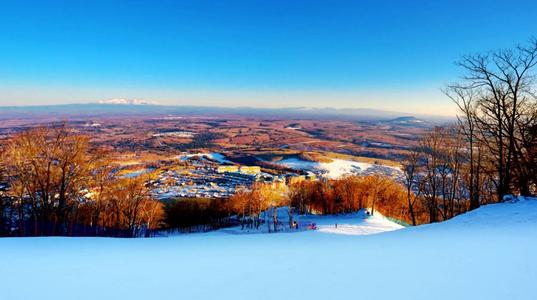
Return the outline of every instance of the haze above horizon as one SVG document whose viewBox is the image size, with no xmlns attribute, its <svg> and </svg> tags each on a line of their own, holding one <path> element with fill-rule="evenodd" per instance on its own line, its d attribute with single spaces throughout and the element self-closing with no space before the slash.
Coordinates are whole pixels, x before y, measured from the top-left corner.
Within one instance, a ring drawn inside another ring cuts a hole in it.
<svg viewBox="0 0 537 300">
<path fill-rule="evenodd" d="M 526 41 L 537 32 L 534 16 L 537 6 L 535 1 L 342 1 L 317 1 L 313 0 L 273 1 L 244 0 L 240 1 L 162 1 L 158 3 L 121 1 L 26 1 L 3 3 L 0 10 L 0 106 L 84 103 L 114 98 L 144 99 L 167 105 L 247 106 L 254 107 L 304 107 L 365 108 L 426 114 L 453 115 L 456 107 L 441 93 L 440 88 L 458 78 L 458 71 L 453 63 L 462 55 L 513 46 Z"/>
</svg>

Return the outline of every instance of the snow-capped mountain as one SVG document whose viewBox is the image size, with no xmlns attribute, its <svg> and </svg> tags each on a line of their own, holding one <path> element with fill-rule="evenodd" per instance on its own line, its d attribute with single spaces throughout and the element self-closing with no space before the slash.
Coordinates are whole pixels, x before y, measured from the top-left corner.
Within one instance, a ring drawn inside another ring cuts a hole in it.
<svg viewBox="0 0 537 300">
<path fill-rule="evenodd" d="M 399 117 L 388 121 L 388 122 L 398 124 L 409 124 L 424 123 L 424 121 L 415 117 L 411 116 L 406 116 L 402 117 Z"/>
<path fill-rule="evenodd" d="M 154 101 L 150 101 L 141 99 L 132 99 L 118 98 L 114 99 L 101 100 L 97 102 L 100 104 L 105 104 L 124 105 L 158 105 L 158 103 Z"/>
</svg>

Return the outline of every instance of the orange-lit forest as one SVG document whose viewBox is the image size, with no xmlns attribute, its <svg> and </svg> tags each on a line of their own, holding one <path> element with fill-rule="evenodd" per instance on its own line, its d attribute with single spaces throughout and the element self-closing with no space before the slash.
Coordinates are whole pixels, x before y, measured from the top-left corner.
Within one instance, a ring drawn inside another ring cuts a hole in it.
<svg viewBox="0 0 537 300">
<path fill-rule="evenodd" d="M 90 147 L 87 137 L 72 133 L 70 129 L 62 125 L 54 128 L 43 127 L 25 131 L 12 137 L 3 148 L 2 174 L 9 184 L 9 188 L 1 203 L 2 215 L 2 226 L 1 230 L 3 235 L 75 235 L 138 236 L 161 225 L 163 213 L 162 204 L 154 200 L 146 183 L 148 178 L 143 176 L 136 178 L 122 178 L 114 175 L 114 168 L 110 163 L 107 153 Z"/>
</svg>

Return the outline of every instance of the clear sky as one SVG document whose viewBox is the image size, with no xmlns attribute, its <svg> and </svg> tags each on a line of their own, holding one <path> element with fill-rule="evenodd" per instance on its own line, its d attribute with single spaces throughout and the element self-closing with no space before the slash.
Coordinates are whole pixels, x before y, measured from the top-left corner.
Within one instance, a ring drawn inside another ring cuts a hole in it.
<svg viewBox="0 0 537 300">
<path fill-rule="evenodd" d="M 396 111 L 442 114 L 454 114 L 455 108 L 439 91 L 443 85 L 456 80 L 459 74 L 453 63 L 460 55 L 511 46 L 524 42 L 537 34 L 537 1 L 379 1 L 296 0 L 190 1 L 74 1 L 21 1 L 0 1 L 0 105 L 23 105 L 89 102 L 112 98 L 133 98 L 157 101 L 163 104 L 272 107 L 292 106 L 374 108 Z"/>
</svg>

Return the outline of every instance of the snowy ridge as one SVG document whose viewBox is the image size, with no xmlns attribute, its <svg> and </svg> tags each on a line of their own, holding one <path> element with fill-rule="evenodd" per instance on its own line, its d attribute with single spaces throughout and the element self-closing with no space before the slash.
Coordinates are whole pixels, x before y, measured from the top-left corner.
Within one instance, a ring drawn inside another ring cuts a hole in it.
<svg viewBox="0 0 537 300">
<path fill-rule="evenodd" d="M 486 230 L 487 228 L 500 229 L 521 228 L 528 226 L 537 226 L 537 198 L 526 198 L 520 197 L 515 200 L 502 203 L 491 204 L 482 206 L 477 209 L 461 215 L 440 224 L 425 225 L 428 226 L 438 226 L 445 230 L 461 227 L 467 230 L 475 229 L 476 230 Z"/>
</svg>

